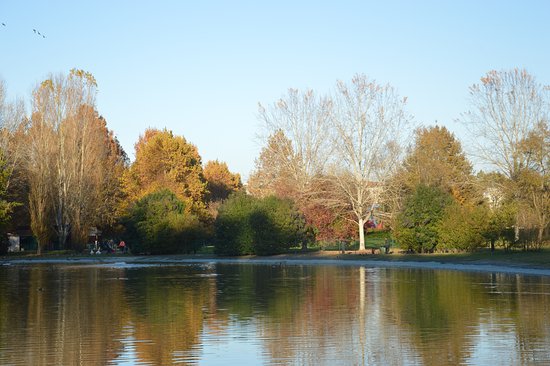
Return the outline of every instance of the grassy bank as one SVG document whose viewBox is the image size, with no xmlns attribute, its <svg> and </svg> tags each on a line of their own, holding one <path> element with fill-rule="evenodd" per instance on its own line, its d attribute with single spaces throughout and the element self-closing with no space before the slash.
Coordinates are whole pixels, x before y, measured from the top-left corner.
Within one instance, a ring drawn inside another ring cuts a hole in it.
<svg viewBox="0 0 550 366">
<path fill-rule="evenodd" d="M 338 258 L 347 259 L 352 259 L 367 258 L 371 260 L 398 261 L 415 261 L 419 262 L 428 261 L 444 263 L 479 264 L 488 264 L 523 267 L 532 267 L 550 269 L 550 248 L 545 248 L 538 251 L 505 251 L 501 249 L 494 252 L 488 250 L 484 250 L 472 253 L 459 253 L 445 254 L 441 253 L 429 254 L 392 254 L 386 255 L 374 254 L 359 254 L 356 252 L 346 252 L 346 254 L 340 254 Z"/>
</svg>

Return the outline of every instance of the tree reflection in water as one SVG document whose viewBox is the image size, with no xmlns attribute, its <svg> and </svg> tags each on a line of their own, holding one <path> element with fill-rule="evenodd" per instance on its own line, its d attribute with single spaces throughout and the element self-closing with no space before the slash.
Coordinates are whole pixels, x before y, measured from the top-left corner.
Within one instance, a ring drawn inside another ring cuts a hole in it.
<svg viewBox="0 0 550 366">
<path fill-rule="evenodd" d="M 469 363 L 540 364 L 550 363 L 550 278 L 494 274 L 483 274 L 411 269 L 373 269 L 361 267 L 270 265 L 211 265 L 194 265 L 139 267 L 66 266 L 60 265 L 0 266 L 0 364 L 111 364 L 136 363 L 162 365 L 176 363 L 223 363 L 366 364 L 413 364 L 436 365 Z"/>
</svg>

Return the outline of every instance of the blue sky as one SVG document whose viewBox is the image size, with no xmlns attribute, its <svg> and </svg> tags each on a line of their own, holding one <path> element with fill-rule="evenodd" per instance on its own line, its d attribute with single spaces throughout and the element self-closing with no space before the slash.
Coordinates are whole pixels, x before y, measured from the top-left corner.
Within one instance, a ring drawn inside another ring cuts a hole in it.
<svg viewBox="0 0 550 366">
<path fill-rule="evenodd" d="M 66 72 L 75 67 L 92 72 L 99 83 L 98 108 L 129 154 L 133 157 L 133 145 L 147 127 L 169 128 L 196 144 L 205 162 L 214 158 L 227 162 L 231 170 L 248 177 L 261 146 L 254 136 L 261 130 L 257 115 L 257 103 L 270 104 L 285 93 L 288 88 L 312 88 L 321 93 L 331 92 L 336 80 L 350 80 L 355 73 L 364 73 L 382 83 L 390 83 L 408 98 L 408 109 L 415 117 L 416 124 L 443 124 L 464 140 L 466 134 L 455 120 L 468 109 L 468 88 L 490 69 L 525 68 L 543 84 L 550 84 L 550 1 L 287 1 L 266 2 L 254 1 L 1 1 L 0 5 L 0 39 L 0 76 L 7 84 L 9 95 L 28 98 L 34 85 L 52 73 Z M 32 32 L 34 27 L 47 37 L 41 38 Z"/>
</svg>

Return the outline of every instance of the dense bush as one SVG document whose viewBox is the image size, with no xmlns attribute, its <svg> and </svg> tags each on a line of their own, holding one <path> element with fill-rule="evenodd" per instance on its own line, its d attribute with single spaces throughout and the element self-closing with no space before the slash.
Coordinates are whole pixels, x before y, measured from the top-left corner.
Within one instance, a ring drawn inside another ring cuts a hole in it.
<svg viewBox="0 0 550 366">
<path fill-rule="evenodd" d="M 488 213 L 487 209 L 482 206 L 468 207 L 470 206 L 461 206 L 454 202 L 445 209 L 445 213 L 438 226 L 439 241 L 438 246 L 438 250 L 449 250 L 472 251 L 484 245 L 487 241 L 485 234 L 487 229 L 487 223 Z"/>
<path fill-rule="evenodd" d="M 252 227 L 249 221 L 250 216 L 254 211 L 257 205 L 257 199 L 243 193 L 231 195 L 220 207 L 215 223 L 215 253 L 223 255 L 236 255 L 253 253 L 253 243 L 254 237 Z"/>
<path fill-rule="evenodd" d="M 273 197 L 259 199 L 240 192 L 229 197 L 220 208 L 215 225 L 216 238 L 215 243 L 215 250 L 218 255 L 243 255 L 248 254 L 267 255 L 285 252 L 292 246 L 297 245 L 308 239 L 308 233 L 303 216 L 297 211 L 291 201 Z"/>
<path fill-rule="evenodd" d="M 507 248 L 514 242 L 514 235 L 515 237 L 514 228 L 515 220 L 517 212 L 514 205 L 506 204 L 488 211 L 486 222 L 486 226 L 483 234 L 485 238 L 490 244 L 491 250 L 495 249 L 496 243 Z"/>
<path fill-rule="evenodd" d="M 452 197 L 441 189 L 420 184 L 416 188 L 414 192 L 406 199 L 403 210 L 398 216 L 394 234 L 398 241 L 400 246 L 420 253 L 428 251 L 431 252 L 436 248 L 439 239 L 438 226 L 444 215 L 446 207 L 452 203 Z"/>
<path fill-rule="evenodd" d="M 291 201 L 280 199 L 273 196 L 260 200 L 256 210 L 250 215 L 250 222 L 254 238 L 254 253 L 260 255 L 265 255 L 274 254 L 286 251 L 291 247 L 299 244 L 306 240 L 307 231 L 303 215 L 298 212 Z"/>
<path fill-rule="evenodd" d="M 196 251 L 204 239 L 205 229 L 196 215 L 186 212 L 184 203 L 171 191 L 165 189 L 147 195 L 135 203 L 125 220 L 126 234 L 126 239 L 131 249 L 137 253 L 165 254 L 176 253 L 188 253 L 192 251 Z"/>
</svg>

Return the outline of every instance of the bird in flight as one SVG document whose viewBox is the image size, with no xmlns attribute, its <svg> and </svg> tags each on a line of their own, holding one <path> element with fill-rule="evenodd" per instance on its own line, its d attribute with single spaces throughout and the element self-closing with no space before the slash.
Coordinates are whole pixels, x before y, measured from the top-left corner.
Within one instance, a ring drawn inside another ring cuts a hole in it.
<svg viewBox="0 0 550 366">
<path fill-rule="evenodd" d="M 6 24 L 2 22 L 2 26 L 4 26 L 5 28 Z"/>
</svg>

